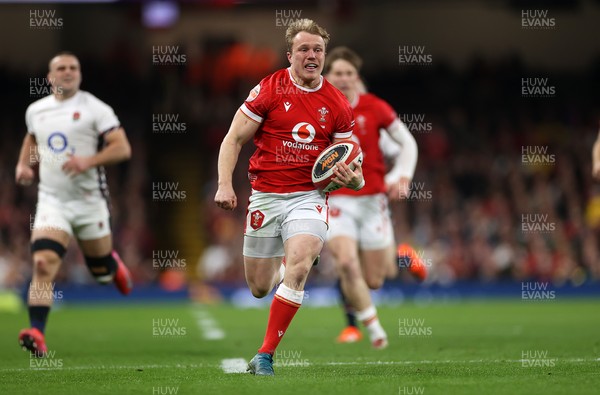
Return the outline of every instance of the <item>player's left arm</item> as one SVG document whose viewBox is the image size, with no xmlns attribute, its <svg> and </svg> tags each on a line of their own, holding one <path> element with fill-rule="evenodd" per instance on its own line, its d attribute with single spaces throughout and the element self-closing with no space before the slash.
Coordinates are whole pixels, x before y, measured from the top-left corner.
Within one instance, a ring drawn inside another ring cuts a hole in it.
<svg viewBox="0 0 600 395">
<path fill-rule="evenodd" d="M 84 156 L 70 155 L 68 160 L 62 166 L 63 171 L 72 176 L 75 176 L 84 172 L 91 168 L 101 166 L 115 164 L 127 160 L 131 157 L 131 147 L 124 130 L 121 126 L 104 134 L 105 145 L 97 154 L 90 156 Z"/>
<path fill-rule="evenodd" d="M 392 167 L 385 177 L 385 182 L 389 199 L 393 201 L 404 198 L 409 195 L 410 188 L 410 184 L 414 174 L 418 158 L 418 150 L 416 141 L 406 126 L 400 119 L 396 118 L 390 125 L 384 129 L 395 142 L 401 145 L 402 149 L 399 155 L 394 162 Z"/>
</svg>

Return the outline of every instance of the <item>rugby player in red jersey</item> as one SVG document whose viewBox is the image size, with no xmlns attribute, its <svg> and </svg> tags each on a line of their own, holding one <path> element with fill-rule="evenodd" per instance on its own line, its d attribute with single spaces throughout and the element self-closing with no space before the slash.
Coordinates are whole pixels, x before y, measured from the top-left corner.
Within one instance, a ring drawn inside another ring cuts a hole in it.
<svg viewBox="0 0 600 395">
<path fill-rule="evenodd" d="M 253 295 L 259 298 L 265 297 L 281 280 L 280 270 L 284 257 L 286 264 L 283 277 L 271 305 L 265 337 L 262 345 L 248 366 L 248 371 L 256 375 L 273 375 L 273 354 L 302 302 L 307 276 L 324 243 L 328 226 L 328 209 L 325 194 L 315 189 L 311 176 L 312 167 L 319 153 L 333 142 L 351 138 L 354 125 L 353 113 L 345 96 L 321 76 L 329 34 L 312 20 L 302 18 L 292 23 L 286 31 L 287 55 L 290 66 L 266 77 L 253 89 L 234 117 L 230 128 L 221 145 L 218 160 L 218 187 L 214 202 L 223 209 L 232 210 L 238 205 L 232 181 L 232 175 L 242 146 L 253 137 L 256 150 L 250 160 L 248 174 L 252 189 L 246 219 L 243 251 L 246 280 Z M 365 184 L 360 166 L 352 170 L 345 164 L 336 164 L 334 181 L 349 189 L 359 189 Z"/>
<path fill-rule="evenodd" d="M 380 349 L 388 345 L 387 334 L 379 322 L 376 309 L 371 299 L 370 289 L 379 289 L 395 263 L 394 236 L 388 201 L 395 201 L 407 196 L 416 165 L 418 153 L 415 140 L 390 105 L 373 94 L 361 92 L 359 72 L 363 61 L 355 52 L 345 47 L 336 47 L 329 53 L 325 69 L 326 78 L 344 94 L 352 106 L 356 122 L 353 137 L 361 146 L 364 157 L 363 170 L 366 186 L 358 191 L 343 189 L 332 192 L 329 200 L 330 208 L 330 226 L 327 245 L 333 256 L 340 279 L 340 288 L 348 318 L 348 325 L 338 337 L 338 342 L 353 342 L 361 339 L 362 335 L 355 320 L 362 322 L 367 330 L 373 347 Z M 393 141 L 400 145 L 401 149 L 394 162 L 394 166 L 387 174 L 383 150 L 380 146 L 382 128 Z M 416 255 L 409 253 L 412 258 L 411 271 L 425 269 Z M 413 250 L 405 244 L 401 246 L 404 254 Z"/>
</svg>

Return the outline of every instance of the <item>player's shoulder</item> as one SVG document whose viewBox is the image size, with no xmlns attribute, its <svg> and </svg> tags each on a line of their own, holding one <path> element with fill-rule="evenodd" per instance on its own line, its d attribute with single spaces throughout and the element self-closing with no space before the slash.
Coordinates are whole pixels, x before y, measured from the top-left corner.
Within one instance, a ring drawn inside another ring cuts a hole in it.
<svg viewBox="0 0 600 395">
<path fill-rule="evenodd" d="M 356 110 L 359 111 L 368 111 L 372 113 L 379 114 L 385 118 L 390 117 L 395 117 L 396 112 L 392 106 L 388 102 L 381 98 L 371 93 L 364 93 L 360 95 L 358 104 Z"/>
<path fill-rule="evenodd" d="M 380 106 L 384 105 L 389 106 L 389 103 L 388 103 L 383 99 L 372 93 L 366 92 L 367 93 L 362 93 L 360 96 L 360 103 L 362 104 L 366 104 L 371 105 Z"/>
<path fill-rule="evenodd" d="M 278 89 L 277 87 L 281 85 L 286 76 L 286 69 L 280 69 L 271 74 L 264 77 L 257 85 L 253 87 L 245 101 L 250 102 L 254 101 L 260 95 L 263 101 L 268 99 L 273 96 L 269 94 Z"/>
<path fill-rule="evenodd" d="M 28 106 L 26 112 L 29 113 L 33 113 L 45 109 L 51 105 L 55 102 L 53 95 L 49 95 L 35 101 Z"/>
<path fill-rule="evenodd" d="M 271 89 L 278 86 L 286 83 L 289 79 L 288 70 L 284 68 L 276 71 L 266 76 L 262 79 L 260 83 L 261 89 L 265 88 L 266 89 Z"/>
<path fill-rule="evenodd" d="M 111 110 L 112 112 L 112 107 L 91 93 L 87 91 L 80 90 L 78 93 L 78 99 L 82 105 L 88 106 L 92 109 L 97 110 Z"/>
<path fill-rule="evenodd" d="M 79 100 L 84 103 L 94 105 L 108 105 L 105 103 L 100 99 L 91 93 L 87 91 L 80 90 L 78 93 L 78 100 Z"/>
</svg>

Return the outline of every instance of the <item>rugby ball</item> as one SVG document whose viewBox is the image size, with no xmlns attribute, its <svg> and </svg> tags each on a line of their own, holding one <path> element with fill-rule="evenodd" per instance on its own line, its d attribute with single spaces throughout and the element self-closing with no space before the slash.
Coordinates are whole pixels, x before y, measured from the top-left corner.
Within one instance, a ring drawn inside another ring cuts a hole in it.
<svg viewBox="0 0 600 395">
<path fill-rule="evenodd" d="M 317 158 L 313 166 L 312 173 L 312 181 L 315 186 L 324 192 L 331 192 L 342 187 L 331 180 L 335 177 L 334 172 L 335 164 L 340 161 L 346 163 L 353 171 L 355 167 L 353 163 L 355 161 L 362 165 L 363 157 L 362 150 L 358 144 L 353 141 L 348 140 L 332 144 L 323 150 Z"/>
</svg>

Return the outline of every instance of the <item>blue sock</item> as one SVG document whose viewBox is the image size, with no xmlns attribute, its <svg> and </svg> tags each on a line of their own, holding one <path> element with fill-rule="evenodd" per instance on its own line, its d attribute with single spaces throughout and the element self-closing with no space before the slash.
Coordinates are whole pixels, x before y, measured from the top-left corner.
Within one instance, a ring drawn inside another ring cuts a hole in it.
<svg viewBox="0 0 600 395">
<path fill-rule="evenodd" d="M 46 323 L 48 315 L 50 310 L 50 306 L 28 306 L 30 322 L 32 328 L 36 328 L 42 333 L 44 333 Z"/>
</svg>

